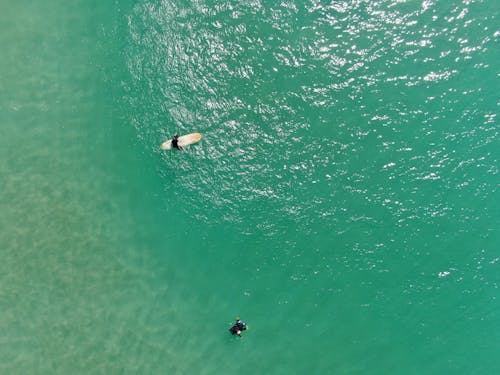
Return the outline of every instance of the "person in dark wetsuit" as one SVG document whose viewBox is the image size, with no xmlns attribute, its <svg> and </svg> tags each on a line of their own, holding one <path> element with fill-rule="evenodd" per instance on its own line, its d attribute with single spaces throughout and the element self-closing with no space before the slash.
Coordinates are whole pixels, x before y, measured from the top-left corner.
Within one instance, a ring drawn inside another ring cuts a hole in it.
<svg viewBox="0 0 500 375">
<path fill-rule="evenodd" d="M 175 134 L 172 139 L 171 141 L 172 147 L 177 149 L 181 151 L 182 151 L 182 147 L 179 145 L 178 144 L 178 138 L 179 138 L 178 134 Z"/>
<path fill-rule="evenodd" d="M 239 337 L 243 337 L 241 335 L 241 332 L 247 329 L 246 323 L 241 320 L 242 319 L 237 319 L 233 326 L 229 329 L 232 335 L 238 335 Z"/>
</svg>

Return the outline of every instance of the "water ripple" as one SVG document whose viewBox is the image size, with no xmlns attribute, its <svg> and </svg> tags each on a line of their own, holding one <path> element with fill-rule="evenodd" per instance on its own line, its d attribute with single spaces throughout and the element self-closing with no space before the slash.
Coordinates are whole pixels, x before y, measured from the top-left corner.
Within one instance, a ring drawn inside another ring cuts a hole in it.
<svg viewBox="0 0 500 375">
<path fill-rule="evenodd" d="M 490 54 L 499 36 L 482 25 L 493 17 L 481 13 L 478 3 L 471 1 L 455 7 L 434 2 L 355 1 L 311 2 L 285 1 L 278 4 L 265 1 L 222 2 L 198 1 L 186 9 L 179 1 L 140 2 L 129 17 L 130 42 L 127 58 L 131 75 L 129 104 L 137 110 L 132 120 L 147 148 L 158 153 L 168 193 L 173 179 L 182 189 L 175 193 L 185 210 L 202 219 L 207 206 L 220 211 L 220 217 L 237 222 L 250 214 L 265 224 L 278 215 L 297 223 L 323 222 L 334 228 L 337 224 L 328 218 L 336 217 L 349 222 L 348 210 L 368 210 L 374 204 L 390 210 L 396 224 L 418 217 L 448 215 L 453 208 L 436 203 L 446 192 L 486 188 L 485 199 L 491 195 L 491 188 L 459 173 L 458 165 L 467 166 L 468 160 L 483 158 L 480 171 L 497 174 L 492 146 L 498 138 L 497 105 L 482 102 L 485 90 L 474 81 L 474 73 L 479 70 L 495 79 L 494 71 L 481 60 Z M 175 132 L 201 131 L 205 136 L 203 143 L 181 155 L 159 153 L 156 146 Z M 437 198 L 429 197 L 429 190 L 442 189 Z M 472 127 L 467 125 L 478 120 L 484 125 Z"/>
</svg>

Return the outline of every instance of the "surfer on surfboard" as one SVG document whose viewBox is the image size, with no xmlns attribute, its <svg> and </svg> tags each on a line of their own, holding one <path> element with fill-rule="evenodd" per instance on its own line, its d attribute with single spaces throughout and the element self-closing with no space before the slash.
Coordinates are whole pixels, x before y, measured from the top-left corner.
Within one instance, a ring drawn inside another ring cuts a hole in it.
<svg viewBox="0 0 500 375">
<path fill-rule="evenodd" d="M 162 143 L 160 147 L 163 150 L 169 150 L 175 148 L 179 150 L 183 150 L 187 146 L 194 144 L 198 142 L 203 138 L 202 134 L 198 133 L 193 133 L 185 135 L 180 136 L 176 133 L 173 138 L 169 140 Z"/>
</svg>

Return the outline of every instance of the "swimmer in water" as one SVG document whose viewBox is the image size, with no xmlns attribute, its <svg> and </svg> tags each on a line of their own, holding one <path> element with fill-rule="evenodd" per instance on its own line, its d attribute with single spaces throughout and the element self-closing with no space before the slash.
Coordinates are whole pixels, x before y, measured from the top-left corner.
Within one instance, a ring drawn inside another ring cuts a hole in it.
<svg viewBox="0 0 500 375">
<path fill-rule="evenodd" d="M 172 139 L 171 141 L 172 147 L 177 149 L 181 151 L 182 151 L 182 147 L 179 145 L 178 144 L 178 138 L 179 138 L 178 134 L 175 134 Z"/>
<path fill-rule="evenodd" d="M 244 322 L 240 319 L 236 319 L 236 321 L 233 325 L 229 330 L 230 331 L 232 335 L 238 335 L 239 337 L 243 337 L 241 335 L 241 332 L 247 329 L 246 323 Z"/>
</svg>

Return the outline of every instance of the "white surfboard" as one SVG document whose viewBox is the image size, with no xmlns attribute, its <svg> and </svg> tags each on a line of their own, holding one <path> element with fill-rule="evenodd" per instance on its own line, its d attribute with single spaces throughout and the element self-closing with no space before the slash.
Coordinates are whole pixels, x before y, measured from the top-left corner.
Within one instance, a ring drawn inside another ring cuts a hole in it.
<svg viewBox="0 0 500 375">
<path fill-rule="evenodd" d="M 190 134 L 184 135 L 179 137 L 178 140 L 178 145 L 182 147 L 183 147 L 199 142 L 202 138 L 202 134 L 198 133 L 192 133 Z M 172 142 L 173 141 L 169 140 L 161 144 L 160 148 L 163 150 L 167 150 L 172 149 Z"/>
</svg>

